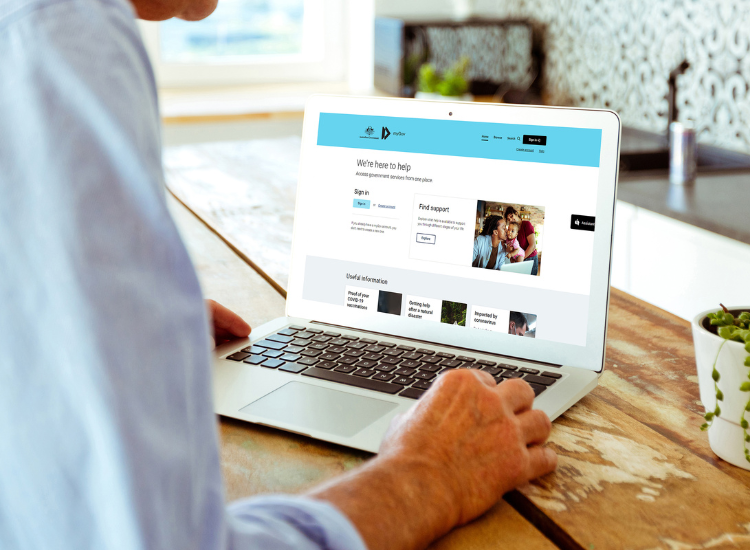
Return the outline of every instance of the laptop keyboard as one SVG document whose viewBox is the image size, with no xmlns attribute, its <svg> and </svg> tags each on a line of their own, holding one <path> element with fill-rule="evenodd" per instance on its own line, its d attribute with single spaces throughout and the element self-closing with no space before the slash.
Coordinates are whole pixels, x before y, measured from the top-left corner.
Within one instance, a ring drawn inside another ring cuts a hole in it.
<svg viewBox="0 0 750 550">
<path fill-rule="evenodd" d="M 362 337 L 357 337 L 311 327 L 292 325 L 242 350 L 229 355 L 226 359 L 328 381 L 418 400 L 428 389 L 440 373 L 459 368 L 472 368 L 486 371 L 499 383 L 507 379 L 520 378 L 528 382 L 537 396 L 561 378 L 561 374 L 528 367 L 520 367 L 488 359 L 483 359 Z"/>
</svg>

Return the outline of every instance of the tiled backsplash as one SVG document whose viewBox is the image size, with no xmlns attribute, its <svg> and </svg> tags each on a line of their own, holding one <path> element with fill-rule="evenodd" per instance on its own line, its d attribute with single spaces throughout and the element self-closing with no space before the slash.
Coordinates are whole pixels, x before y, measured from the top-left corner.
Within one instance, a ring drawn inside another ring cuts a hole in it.
<svg viewBox="0 0 750 550">
<path fill-rule="evenodd" d="M 544 37 L 543 50 L 546 56 L 543 84 L 553 104 L 612 108 L 620 113 L 624 124 L 646 130 L 661 132 L 667 130 L 667 79 L 669 72 L 685 57 L 692 65 L 678 80 L 678 98 L 679 120 L 694 120 L 700 141 L 750 153 L 750 0 L 630 0 L 514 0 L 498 2 L 491 16 L 531 19 Z"/>
</svg>

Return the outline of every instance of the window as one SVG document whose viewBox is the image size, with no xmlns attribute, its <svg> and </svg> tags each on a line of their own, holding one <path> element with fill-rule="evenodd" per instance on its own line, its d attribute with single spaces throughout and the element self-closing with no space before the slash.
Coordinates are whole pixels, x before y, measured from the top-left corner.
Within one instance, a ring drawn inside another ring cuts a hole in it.
<svg viewBox="0 0 750 550">
<path fill-rule="evenodd" d="M 352 0 L 220 0 L 216 11 L 203 21 L 191 22 L 174 19 L 159 23 L 141 22 L 142 35 L 153 64 L 158 83 L 161 87 L 212 86 L 269 82 L 346 81 L 349 61 L 347 53 L 348 23 L 351 19 Z"/>
</svg>

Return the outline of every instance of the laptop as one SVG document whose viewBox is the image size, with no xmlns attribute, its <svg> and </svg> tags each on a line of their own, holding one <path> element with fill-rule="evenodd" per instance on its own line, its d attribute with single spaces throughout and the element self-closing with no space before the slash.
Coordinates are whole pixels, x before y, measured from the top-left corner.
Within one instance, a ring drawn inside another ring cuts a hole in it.
<svg viewBox="0 0 750 550">
<path fill-rule="evenodd" d="M 523 261 L 525 262 L 511 263 L 504 263 L 500 268 L 500 270 L 506 272 L 510 272 L 528 275 L 532 275 L 531 274 L 533 266 L 533 261 Z"/>
<path fill-rule="evenodd" d="M 555 419 L 594 388 L 604 367 L 613 223 L 619 160 L 620 120 L 614 112 L 601 110 L 329 96 L 313 96 L 306 105 L 294 223 L 286 315 L 254 329 L 250 338 L 223 344 L 216 349 L 213 367 L 215 409 L 218 414 L 376 453 L 392 418 L 414 406 L 443 374 L 454 369 L 481 369 L 501 383 L 517 377 L 528 382 L 537 394 L 533 405 Z M 523 274 L 489 268 L 494 230 L 509 214 L 533 243 L 539 256 L 537 275 L 531 275 L 531 262 L 516 264 Z"/>
</svg>

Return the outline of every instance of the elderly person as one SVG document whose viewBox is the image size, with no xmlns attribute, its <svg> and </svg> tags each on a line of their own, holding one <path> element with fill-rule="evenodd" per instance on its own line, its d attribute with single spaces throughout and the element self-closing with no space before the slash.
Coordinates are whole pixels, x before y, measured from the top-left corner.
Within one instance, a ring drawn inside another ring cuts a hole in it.
<svg viewBox="0 0 750 550">
<path fill-rule="evenodd" d="M 543 412 L 531 410 L 533 391 L 524 381 L 512 380 L 498 385 L 481 370 L 444 374 L 412 410 L 393 424 L 376 459 L 304 495 L 265 497 L 243 501 L 225 508 L 211 395 L 209 322 L 196 275 L 167 209 L 164 195 L 158 108 L 153 74 L 135 22 L 135 14 L 150 19 L 206 17 L 216 7 L 213 0 L 65 0 L 4 0 L 0 5 L 0 331 L 0 471 L 0 547 L 4 549 L 342 549 L 418 548 L 489 509 L 505 492 L 556 467 L 556 454 L 542 446 L 551 427 Z M 250 327 L 229 310 L 209 302 L 216 339 L 248 335 Z"/>
<path fill-rule="evenodd" d="M 508 223 L 515 222 L 519 224 L 519 229 L 517 237 L 518 243 L 524 251 L 525 257 L 524 261 L 529 261 L 533 262 L 531 275 L 538 276 L 539 259 L 536 244 L 535 229 L 529 220 L 521 220 L 519 213 L 514 207 L 508 206 L 505 210 L 505 217 Z"/>
<path fill-rule="evenodd" d="M 481 233 L 475 238 L 473 250 L 472 266 L 482 268 L 499 270 L 501 266 L 505 263 L 507 256 L 503 243 L 506 238 L 506 227 L 502 216 L 492 215 L 486 218 Z"/>
</svg>

